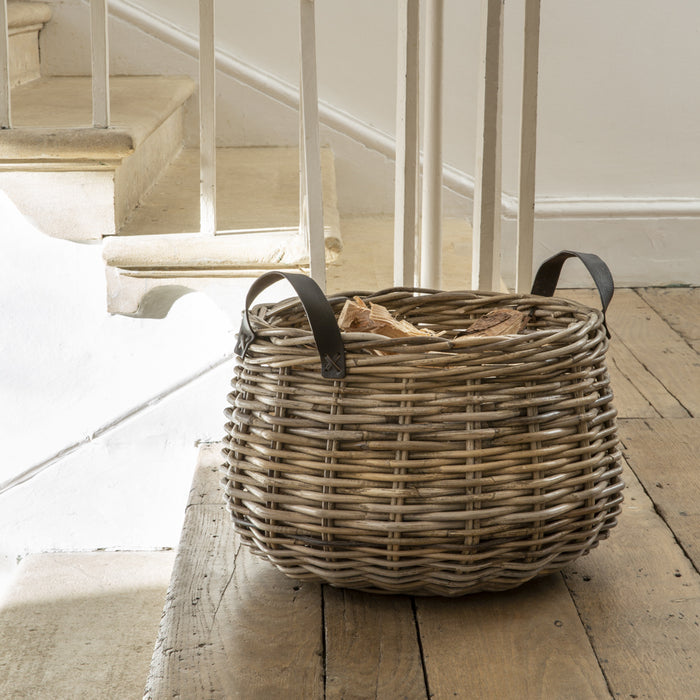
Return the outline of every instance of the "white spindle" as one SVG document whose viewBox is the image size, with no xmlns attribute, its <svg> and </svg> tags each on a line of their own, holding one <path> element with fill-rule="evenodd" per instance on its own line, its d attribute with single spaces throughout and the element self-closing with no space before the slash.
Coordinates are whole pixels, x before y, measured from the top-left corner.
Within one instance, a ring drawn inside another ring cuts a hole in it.
<svg viewBox="0 0 700 700">
<path fill-rule="evenodd" d="M 442 72 L 444 0 L 429 0 L 426 9 L 426 47 L 425 88 L 423 147 L 424 152 L 423 161 L 422 218 L 421 227 L 421 267 L 420 284 L 424 287 L 435 288 L 440 286 L 442 270 Z"/>
<path fill-rule="evenodd" d="M 419 0 L 398 0 L 398 40 L 396 118 L 395 210 L 394 229 L 394 286 L 414 285 L 417 213 L 417 197 L 419 154 L 418 119 L 419 67 Z"/>
<path fill-rule="evenodd" d="M 11 128 L 11 98 L 10 83 L 9 60 L 9 38 L 8 23 L 7 0 L 0 0 L 0 128 L 3 129 Z"/>
<path fill-rule="evenodd" d="M 214 0 L 200 0 L 199 5 L 199 101 L 200 123 L 200 229 L 201 235 L 216 235 L 216 82 Z"/>
<path fill-rule="evenodd" d="M 108 128 L 110 124 L 109 62 L 108 17 L 107 0 L 91 0 L 90 4 L 91 26 L 92 78 L 92 97 L 93 127 L 98 128 Z"/>
<path fill-rule="evenodd" d="M 302 223 L 307 223 L 303 233 L 306 237 L 309 251 L 311 277 L 325 290 L 326 284 L 325 249 L 322 190 L 316 61 L 315 32 L 315 9 L 313 0 L 300 0 L 300 109 L 302 165 L 302 191 L 305 195 L 304 207 L 301 213 Z"/>
<path fill-rule="evenodd" d="M 503 0 L 482 0 L 481 37 L 481 56 L 478 95 L 477 122 L 476 179 L 473 223 L 472 288 L 484 290 L 497 290 L 500 284 L 501 175 L 501 112 Z"/>
<path fill-rule="evenodd" d="M 535 191 L 538 70 L 540 9 L 540 0 L 526 0 L 525 12 L 522 95 L 519 176 L 519 190 L 517 243 L 516 292 L 525 293 L 530 291 L 532 276 L 534 233 L 534 213 Z"/>
</svg>

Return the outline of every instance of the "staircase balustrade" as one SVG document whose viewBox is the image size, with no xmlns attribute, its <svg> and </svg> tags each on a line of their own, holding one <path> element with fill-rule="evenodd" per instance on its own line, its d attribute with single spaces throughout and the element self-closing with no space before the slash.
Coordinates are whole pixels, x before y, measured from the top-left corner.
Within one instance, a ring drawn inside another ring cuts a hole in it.
<svg viewBox="0 0 700 700">
<path fill-rule="evenodd" d="M 423 185 L 420 201 L 417 193 L 420 168 L 419 127 L 419 74 L 420 0 L 397 0 L 398 16 L 394 262 L 394 281 L 396 285 L 418 284 L 429 288 L 441 285 L 442 172 L 442 72 L 444 0 L 425 0 L 425 97 L 423 135 Z M 484 290 L 500 287 L 501 215 L 501 120 L 503 53 L 503 0 L 482 0 L 481 52 L 477 116 L 477 137 L 474 203 L 474 223 L 471 286 Z M 299 230 L 309 254 L 311 276 L 325 289 L 325 249 L 322 198 L 314 0 L 300 0 L 300 74 L 299 99 L 300 163 L 300 215 Z M 540 0 L 525 0 L 524 44 L 520 139 L 516 288 L 521 292 L 529 290 L 532 272 L 534 215 L 538 59 Z M 216 235 L 216 93 L 215 0 L 199 0 L 200 164 L 200 234 L 209 236 Z M 108 0 L 90 0 L 92 67 L 93 127 L 110 127 L 109 76 Z M 11 128 L 8 5 L 7 0 L 0 1 L 0 128 Z M 418 213 L 423 208 L 420 235 L 417 229 Z"/>
</svg>

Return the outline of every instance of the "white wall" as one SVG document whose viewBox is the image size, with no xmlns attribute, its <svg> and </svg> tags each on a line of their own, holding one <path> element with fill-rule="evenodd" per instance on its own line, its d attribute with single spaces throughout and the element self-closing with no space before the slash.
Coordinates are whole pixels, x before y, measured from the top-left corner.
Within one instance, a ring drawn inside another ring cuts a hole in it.
<svg viewBox="0 0 700 700">
<path fill-rule="evenodd" d="M 696 28 L 700 23 L 700 4 L 687 0 L 588 0 L 542 0 L 538 191 L 546 197 L 578 196 L 697 197 L 700 181 L 695 155 L 700 147 L 700 91 L 693 89 L 700 51 Z M 316 2 L 320 98 L 390 135 L 394 130 L 395 3 L 389 0 L 320 0 Z M 217 4 L 217 44 L 220 49 L 289 83 L 297 84 L 297 3 L 286 0 L 231 0 Z M 446 0 L 445 63 L 446 67 L 445 150 L 447 162 L 468 173 L 473 173 L 479 0 Z M 508 0 L 505 4 L 505 149 L 504 187 L 507 192 L 516 192 L 517 119 L 523 2 Z M 196 2 L 189 0 L 139 0 L 138 5 L 195 34 L 197 30 Z"/>
<path fill-rule="evenodd" d="M 45 236 L 20 214 L 7 197 L 0 193 L 0 325 L 0 582 L 13 568 L 17 557 L 36 550 L 113 548 L 136 549 L 176 546 L 197 453 L 196 440 L 219 439 L 223 433 L 223 416 L 232 368 L 233 332 L 231 319 L 203 295 L 190 295 L 177 302 L 169 317 L 161 321 L 108 316 L 101 246 L 78 244 Z M 230 309 L 233 318 L 241 309 Z"/>
</svg>

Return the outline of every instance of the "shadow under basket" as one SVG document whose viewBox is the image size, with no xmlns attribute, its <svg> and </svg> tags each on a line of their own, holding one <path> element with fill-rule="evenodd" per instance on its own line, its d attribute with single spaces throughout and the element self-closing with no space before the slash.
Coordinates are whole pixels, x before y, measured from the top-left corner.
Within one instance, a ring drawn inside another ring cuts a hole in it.
<svg viewBox="0 0 700 700">
<path fill-rule="evenodd" d="M 340 333 L 334 318 L 354 292 L 327 299 L 307 276 L 275 272 L 261 276 L 250 289 L 237 346 L 239 356 L 228 400 L 223 476 L 226 503 L 242 541 L 290 577 L 374 592 L 453 596 L 482 591 L 504 590 L 558 570 L 597 545 L 615 525 L 622 500 L 621 464 L 612 394 L 605 359 L 608 344 L 605 311 L 613 293 L 612 276 L 597 256 L 565 251 L 542 264 L 530 295 L 395 288 L 373 294 L 359 293 L 365 300 L 384 305 L 398 318 L 445 335 L 393 338 L 364 333 Z M 584 261 L 601 293 L 603 312 L 552 296 L 564 260 L 574 255 Z M 517 336 L 460 337 L 474 320 L 499 307 L 527 312 L 528 326 Z M 247 310 L 263 288 L 285 277 L 300 297 Z"/>
</svg>

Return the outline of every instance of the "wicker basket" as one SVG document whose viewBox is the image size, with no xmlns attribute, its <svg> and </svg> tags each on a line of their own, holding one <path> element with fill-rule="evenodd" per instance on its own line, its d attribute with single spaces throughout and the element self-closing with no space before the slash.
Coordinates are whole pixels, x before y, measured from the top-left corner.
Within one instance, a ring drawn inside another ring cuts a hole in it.
<svg viewBox="0 0 700 700">
<path fill-rule="evenodd" d="M 608 345 L 604 312 L 612 295 L 612 277 L 598 257 L 566 251 L 543 263 L 530 295 L 396 288 L 364 296 L 417 325 L 446 333 L 443 337 L 387 338 L 376 334 L 339 333 L 335 319 L 349 293 L 326 299 L 309 277 L 275 272 L 264 275 L 250 288 L 237 348 L 240 355 L 228 400 L 224 473 L 225 499 L 242 541 L 290 577 L 375 592 L 452 595 L 510 588 L 559 569 L 597 545 L 616 523 L 622 499 L 621 467 L 612 394 L 604 356 Z M 603 312 L 552 296 L 564 259 L 579 256 L 591 271 L 601 294 Z M 518 308 L 531 314 L 523 335 L 455 338 L 485 312 L 500 307 Z M 284 276 L 301 297 L 246 311 L 258 292 Z"/>
</svg>

